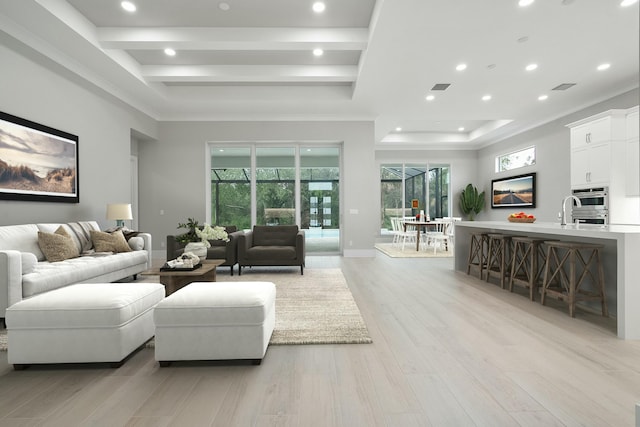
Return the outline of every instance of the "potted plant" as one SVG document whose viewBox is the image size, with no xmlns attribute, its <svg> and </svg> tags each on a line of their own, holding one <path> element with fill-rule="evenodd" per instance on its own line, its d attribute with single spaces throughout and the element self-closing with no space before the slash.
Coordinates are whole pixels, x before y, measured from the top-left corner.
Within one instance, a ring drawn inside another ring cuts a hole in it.
<svg viewBox="0 0 640 427">
<path fill-rule="evenodd" d="M 473 221 L 475 216 L 484 208 L 485 199 L 484 201 L 485 192 L 479 193 L 476 187 L 475 188 L 472 184 L 468 184 L 465 189 L 462 190 L 460 197 L 460 207 L 462 212 L 469 217 L 469 220 Z"/>
</svg>

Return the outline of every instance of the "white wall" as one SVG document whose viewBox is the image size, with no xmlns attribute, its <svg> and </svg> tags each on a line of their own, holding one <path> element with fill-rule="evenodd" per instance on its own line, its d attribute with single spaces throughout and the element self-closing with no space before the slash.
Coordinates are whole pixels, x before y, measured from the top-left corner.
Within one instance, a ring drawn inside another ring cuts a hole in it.
<svg viewBox="0 0 640 427">
<path fill-rule="evenodd" d="M 375 237 L 378 233 L 377 213 L 378 195 L 372 191 L 372 184 L 378 179 L 374 159 L 374 122 L 163 122 L 159 124 L 158 142 L 138 144 L 140 175 L 140 214 L 149 231 L 155 236 L 154 248 L 162 251 L 167 234 L 175 234 L 178 222 L 184 222 L 189 216 L 204 222 L 206 209 L 204 195 L 209 174 L 206 170 L 207 143 L 214 142 L 234 143 L 259 142 L 343 142 L 343 169 L 341 177 L 341 227 L 345 256 L 372 256 Z M 358 214 L 350 213 L 354 208 Z"/>
<path fill-rule="evenodd" d="M 130 197 L 130 163 L 131 129 L 154 136 L 156 126 L 155 121 L 80 82 L 71 81 L 58 67 L 30 51 L 16 52 L 16 43 L 4 35 L 0 40 L 0 111 L 20 117 L 79 136 L 79 204 L 11 201 L 0 200 L 0 225 L 18 224 L 34 222 L 61 222 L 92 219 L 104 226 L 115 225 L 105 220 L 106 204 L 112 202 L 128 202 Z M 10 50 L 5 43 L 12 45 Z"/>
<path fill-rule="evenodd" d="M 536 183 L 537 187 L 536 208 L 523 210 L 533 213 L 540 221 L 557 221 L 557 215 L 561 208 L 562 199 L 570 193 L 570 133 L 566 125 L 581 119 L 612 109 L 624 109 L 638 105 L 639 95 L 638 88 L 626 93 L 568 115 L 539 127 L 479 150 L 477 162 L 478 172 L 476 184 L 478 188 L 490 193 L 491 180 L 498 178 L 512 176 L 536 171 Z M 499 173 L 495 173 L 495 157 L 500 154 L 504 154 L 531 146 L 536 145 L 536 165 Z M 491 210 L 489 197 L 487 197 L 488 208 L 478 215 L 477 220 L 504 220 L 515 209 L 500 208 Z"/>
</svg>

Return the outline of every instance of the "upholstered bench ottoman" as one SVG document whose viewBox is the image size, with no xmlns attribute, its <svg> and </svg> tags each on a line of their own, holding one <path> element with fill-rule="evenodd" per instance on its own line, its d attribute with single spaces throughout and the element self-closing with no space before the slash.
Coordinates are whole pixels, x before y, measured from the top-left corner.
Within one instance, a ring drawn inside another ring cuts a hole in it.
<svg viewBox="0 0 640 427">
<path fill-rule="evenodd" d="M 156 328 L 155 345 L 155 357 L 161 366 L 166 366 L 172 361 L 199 360 L 250 360 L 255 364 L 260 364 L 264 356 L 275 325 L 275 285 L 270 282 L 194 282 L 175 292 L 159 303 L 154 310 L 154 320 Z"/>
<path fill-rule="evenodd" d="M 14 369 L 22 369 L 30 364 L 109 362 L 116 367 L 122 364 L 128 355 L 154 336 L 153 307 L 165 297 L 164 285 L 154 283 L 107 283 L 103 284 L 76 284 L 54 290 L 21 301 L 6 309 L 6 321 L 8 336 L 8 362 L 14 365 Z"/>
</svg>

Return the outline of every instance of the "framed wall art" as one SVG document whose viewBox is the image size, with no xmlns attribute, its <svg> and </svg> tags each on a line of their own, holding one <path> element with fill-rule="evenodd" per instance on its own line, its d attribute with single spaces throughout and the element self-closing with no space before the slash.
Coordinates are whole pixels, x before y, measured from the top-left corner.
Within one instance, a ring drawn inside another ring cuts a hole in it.
<svg viewBox="0 0 640 427">
<path fill-rule="evenodd" d="M 79 203 L 78 148 L 78 136 L 2 112 L 0 112 L 0 199 L 9 200 L 37 201 L 75 203 Z"/>
<path fill-rule="evenodd" d="M 492 208 L 504 208 L 525 207 L 534 208 L 536 199 L 536 173 L 530 173 L 511 177 L 492 180 L 491 187 L 491 204 Z"/>
</svg>

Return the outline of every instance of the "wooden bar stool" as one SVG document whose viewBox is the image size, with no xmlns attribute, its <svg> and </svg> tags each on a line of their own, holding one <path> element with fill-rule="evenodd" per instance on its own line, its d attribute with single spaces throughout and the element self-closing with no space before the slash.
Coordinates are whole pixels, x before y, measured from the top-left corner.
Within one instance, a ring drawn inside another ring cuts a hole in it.
<svg viewBox="0 0 640 427">
<path fill-rule="evenodd" d="M 529 296 L 531 301 L 535 301 L 535 296 L 538 286 L 542 283 L 542 279 L 546 258 L 544 247 L 545 239 L 538 239 L 522 236 L 515 236 L 512 238 L 513 246 L 513 251 L 510 271 L 509 288 L 510 292 L 513 292 L 513 285 L 518 285 L 529 289 Z"/>
<path fill-rule="evenodd" d="M 545 298 L 548 294 L 569 303 L 569 315 L 575 318 L 575 307 L 577 301 L 597 300 L 601 302 L 602 315 L 608 318 L 608 311 L 606 303 L 604 272 L 600 252 L 604 245 L 577 242 L 557 241 L 547 241 L 547 257 L 545 263 L 541 303 L 545 305 Z M 591 289 L 585 289 L 587 282 L 591 285 Z M 597 269 L 597 277 L 591 269 Z"/>
<path fill-rule="evenodd" d="M 505 278 L 507 278 L 509 274 L 510 248 L 512 236 L 498 233 L 489 233 L 488 236 L 487 270 L 486 279 L 488 283 L 491 276 L 499 276 L 501 288 L 505 289 Z"/>
<path fill-rule="evenodd" d="M 467 274 L 470 274 L 472 267 L 478 268 L 479 274 L 479 278 L 483 280 L 483 271 L 486 267 L 487 257 L 487 251 L 488 237 L 487 233 L 481 232 L 470 232 L 471 239 L 470 242 L 468 259 Z"/>
</svg>

